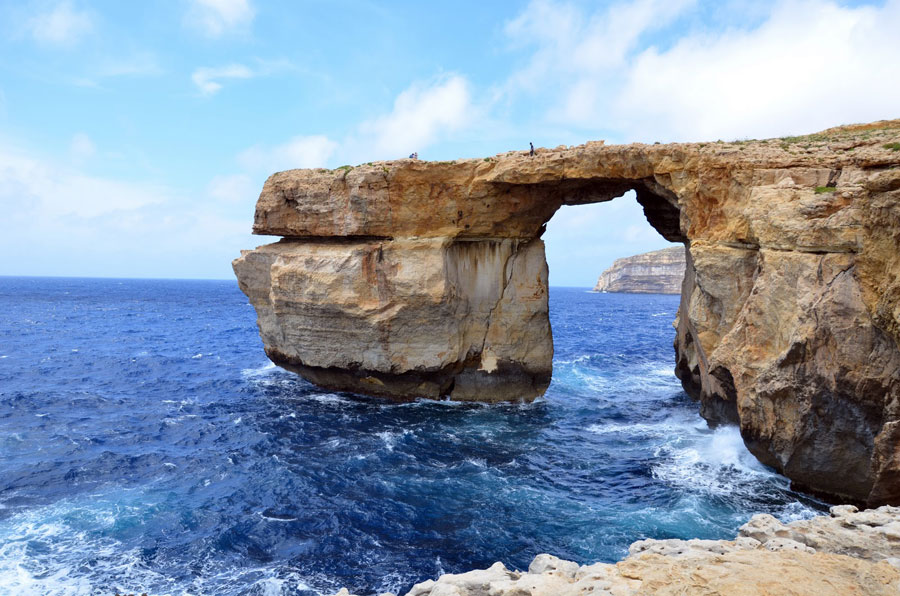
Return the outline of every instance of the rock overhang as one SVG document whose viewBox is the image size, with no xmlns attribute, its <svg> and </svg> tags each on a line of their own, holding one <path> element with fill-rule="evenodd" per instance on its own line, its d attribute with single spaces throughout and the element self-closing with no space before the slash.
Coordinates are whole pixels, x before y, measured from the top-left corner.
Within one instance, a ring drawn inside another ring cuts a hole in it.
<svg viewBox="0 0 900 596">
<path fill-rule="evenodd" d="M 689 246 L 676 341 L 676 372 L 709 421 L 738 423 L 751 451 L 801 485 L 830 495 L 876 503 L 900 500 L 900 405 L 900 197 L 900 153 L 888 147 L 900 137 L 900 120 L 830 130 L 805 137 L 744 142 L 614 146 L 597 142 L 584 145 L 447 162 L 400 160 L 327 170 L 290 170 L 267 179 L 256 208 L 254 233 L 285 236 L 286 240 L 245 254 L 234 263 L 241 286 L 257 308 L 263 340 L 272 359 L 326 387 L 405 399 L 420 396 L 482 400 L 533 399 L 547 388 L 552 364 L 552 339 L 548 318 L 546 265 L 540 237 L 546 223 L 561 206 L 604 202 L 633 189 L 650 223 L 666 238 Z M 835 469 L 844 471 L 847 481 L 832 481 Z"/>
</svg>

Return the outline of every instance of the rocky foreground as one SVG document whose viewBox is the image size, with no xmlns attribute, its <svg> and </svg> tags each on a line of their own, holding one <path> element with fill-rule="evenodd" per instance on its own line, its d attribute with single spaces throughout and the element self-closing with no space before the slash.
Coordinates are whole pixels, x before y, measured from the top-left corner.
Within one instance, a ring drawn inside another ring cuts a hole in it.
<svg viewBox="0 0 900 596">
<path fill-rule="evenodd" d="M 429 162 L 407 159 L 336 168 L 279 172 L 267 179 L 256 206 L 255 233 L 284 236 L 282 240 L 244 253 L 233 264 L 240 286 L 255 307 L 266 352 L 273 361 L 324 387 L 403 400 L 421 397 L 472 401 L 531 400 L 543 394 L 551 379 L 553 352 L 543 235 L 544 225 L 561 206 L 609 201 L 633 189 L 649 223 L 665 238 L 688 247 L 675 344 L 675 371 L 709 423 L 737 423 L 748 449 L 763 462 L 791 479 L 795 488 L 815 492 L 841 503 L 900 504 L 900 120 L 834 128 L 812 135 L 753 141 L 606 146 L 603 142 L 447 162 Z"/>
<path fill-rule="evenodd" d="M 598 292 L 667 294 L 680 294 L 685 272 L 685 249 L 682 245 L 627 257 L 616 259 L 611 267 L 602 272 L 593 291 Z"/>
<path fill-rule="evenodd" d="M 741 528 L 736 540 L 644 540 L 633 543 L 626 558 L 615 564 L 597 563 L 583 566 L 545 554 L 537 555 L 526 572 L 509 570 L 500 561 L 487 569 L 458 574 L 449 574 L 415 585 L 405 596 L 583 596 L 587 595 L 722 596 L 897 596 L 900 592 L 900 507 L 887 506 L 861 512 L 851 505 L 831 508 L 831 514 L 785 525 L 768 514 L 757 515 Z M 351 596 L 344 588 L 335 596 Z"/>
</svg>

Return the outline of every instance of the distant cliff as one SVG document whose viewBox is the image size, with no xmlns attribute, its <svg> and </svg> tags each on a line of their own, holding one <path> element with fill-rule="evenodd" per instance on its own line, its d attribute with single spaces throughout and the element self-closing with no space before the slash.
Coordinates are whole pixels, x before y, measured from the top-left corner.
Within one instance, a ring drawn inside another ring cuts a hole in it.
<svg viewBox="0 0 900 596">
<path fill-rule="evenodd" d="M 618 259 L 606 270 L 600 276 L 594 290 L 598 292 L 679 294 L 685 270 L 685 250 L 683 246 L 675 246 L 669 248 Z"/>
</svg>

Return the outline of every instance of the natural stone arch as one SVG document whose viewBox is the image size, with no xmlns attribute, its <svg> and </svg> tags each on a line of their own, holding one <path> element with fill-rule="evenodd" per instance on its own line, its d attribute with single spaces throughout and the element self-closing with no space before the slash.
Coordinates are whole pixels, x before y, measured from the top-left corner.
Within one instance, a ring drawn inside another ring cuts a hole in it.
<svg viewBox="0 0 900 596">
<path fill-rule="evenodd" d="M 546 390 L 551 374 L 552 344 L 547 313 L 547 271 L 541 237 L 543 226 L 560 206 L 607 201 L 633 188 L 650 222 L 665 238 L 687 245 L 687 268 L 677 326 L 676 373 L 710 422 L 735 421 L 752 453 L 802 486 L 834 497 L 874 503 L 900 502 L 900 238 L 900 157 L 886 142 L 900 137 L 900 124 L 894 122 L 830 131 L 809 138 L 800 154 L 787 143 L 694 144 L 606 146 L 601 143 L 490 158 L 433 163 L 405 160 L 332 170 L 295 170 L 270 176 L 257 203 L 254 232 L 284 236 L 283 241 L 246 252 L 233 264 L 241 286 L 257 309 L 261 334 L 270 358 L 324 386 L 403 399 L 419 396 L 482 400 L 531 399 Z"/>
</svg>

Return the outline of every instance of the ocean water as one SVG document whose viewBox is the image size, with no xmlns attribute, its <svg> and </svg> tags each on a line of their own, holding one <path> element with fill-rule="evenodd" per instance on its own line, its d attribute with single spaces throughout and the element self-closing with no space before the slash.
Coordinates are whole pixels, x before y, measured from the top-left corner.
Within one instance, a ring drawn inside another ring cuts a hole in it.
<svg viewBox="0 0 900 596">
<path fill-rule="evenodd" d="M 191 281 L 0 278 L 0 594 L 110 594 L 118 593 L 247 595 L 330 594 L 343 585 L 361 594 L 406 590 L 413 582 L 501 562 L 523 569 L 537 553 L 547 552 L 583 563 L 618 560 L 632 541 L 644 538 L 727 538 L 755 512 L 768 512 L 784 520 L 809 517 L 824 505 L 788 489 L 788 481 L 760 465 L 745 449 L 735 428 L 708 429 L 672 372 L 676 296 L 595 294 L 582 289 L 552 288 L 550 298 L 556 355 L 553 381 L 545 398 L 528 405 L 469 405 L 426 401 L 398 404 L 323 391 L 267 362 L 257 333 L 254 312 L 234 282 Z"/>
</svg>

